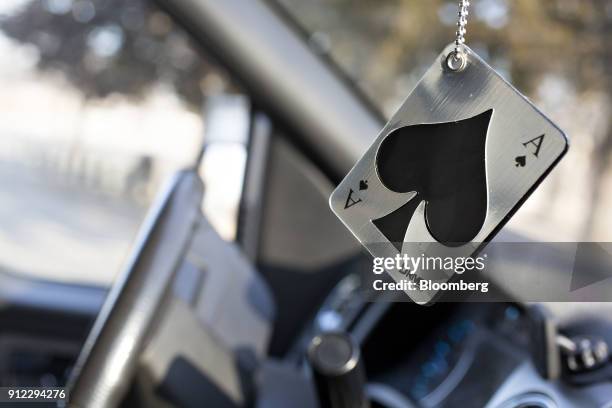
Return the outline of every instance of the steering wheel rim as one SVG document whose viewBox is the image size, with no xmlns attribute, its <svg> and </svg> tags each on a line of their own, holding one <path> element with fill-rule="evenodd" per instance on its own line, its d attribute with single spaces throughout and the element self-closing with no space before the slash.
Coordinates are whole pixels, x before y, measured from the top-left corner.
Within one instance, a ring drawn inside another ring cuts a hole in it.
<svg viewBox="0 0 612 408">
<path fill-rule="evenodd" d="M 67 386 L 69 390 L 69 407 L 113 407 L 118 405 L 127 392 L 137 365 L 138 357 L 154 325 L 155 317 L 163 312 L 164 303 L 168 298 L 178 264 L 187 248 L 199 215 L 203 191 L 201 180 L 194 171 L 183 171 L 175 174 L 158 194 L 139 231 L 134 248 L 124 269 L 111 288 L 87 338 L 71 373 Z"/>
</svg>

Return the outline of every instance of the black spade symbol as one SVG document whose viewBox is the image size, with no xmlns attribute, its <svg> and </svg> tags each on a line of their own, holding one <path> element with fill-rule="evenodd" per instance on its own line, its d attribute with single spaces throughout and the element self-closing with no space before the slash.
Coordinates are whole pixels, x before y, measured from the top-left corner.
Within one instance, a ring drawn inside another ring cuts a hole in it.
<svg viewBox="0 0 612 408">
<path fill-rule="evenodd" d="M 406 230 L 416 209 L 421 201 L 426 201 L 425 220 L 430 233 L 438 241 L 448 246 L 457 246 L 472 240 L 480 230 L 485 220 L 487 207 L 487 192 L 485 158 L 485 146 L 488 129 L 493 110 L 491 109 L 473 117 L 454 122 L 415 125 L 398 128 L 389 134 L 380 144 L 376 159 L 376 168 L 381 182 L 392 191 L 400 193 L 414 192 L 418 194 L 406 204 L 383 217 L 372 221 L 388 240 L 400 250 Z"/>
</svg>

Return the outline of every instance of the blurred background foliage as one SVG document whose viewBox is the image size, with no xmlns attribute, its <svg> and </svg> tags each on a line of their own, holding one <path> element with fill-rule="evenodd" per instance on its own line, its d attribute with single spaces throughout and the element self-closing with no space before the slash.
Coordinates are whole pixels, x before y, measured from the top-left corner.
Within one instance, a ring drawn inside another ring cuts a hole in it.
<svg viewBox="0 0 612 408">
<path fill-rule="evenodd" d="M 21 42 L 35 46 L 39 53 L 38 68 L 44 71 L 59 72 L 82 92 L 86 98 L 102 98 L 115 93 L 141 98 L 145 96 L 152 85 L 161 82 L 171 85 L 185 102 L 194 110 L 200 110 L 203 102 L 202 95 L 211 71 L 217 72 L 206 59 L 201 58 L 185 32 L 151 1 L 145 0 L 35 0 L 27 3 L 20 11 L 0 20 L 0 29 L 8 36 Z"/>
<path fill-rule="evenodd" d="M 518 87 L 527 93 L 532 92 L 544 74 L 555 72 L 568 78 L 581 90 L 612 88 L 612 2 L 599 0 L 472 0 L 468 26 L 467 43 L 499 69 Z M 279 0 L 308 30 L 315 33 L 314 40 L 357 80 L 373 98 L 383 105 L 394 98 L 398 83 L 393 80 L 418 71 L 413 77 L 418 78 L 442 48 L 453 40 L 456 21 L 457 1 L 439 0 L 309 0 Z"/>
<path fill-rule="evenodd" d="M 149 0 L 34 0 L 19 12 L 0 20 L 0 28 L 10 37 L 35 46 L 40 54 L 39 69 L 60 71 L 89 97 L 103 97 L 115 92 L 141 97 L 152 82 L 162 79 L 172 84 L 189 103 L 200 107 L 202 82 L 211 69 L 206 60 L 198 57 L 184 32 Z M 366 92 L 387 111 L 404 95 L 401 82 L 413 85 L 441 48 L 453 40 L 457 8 L 456 0 L 277 0 L 301 24 L 312 34 L 312 42 L 320 51 L 328 52 Z M 545 74 L 556 73 L 570 80 L 579 91 L 602 90 L 612 93 L 612 2 L 601 0 L 473 0 L 467 35 L 468 44 L 479 52 L 523 91 L 531 93 Z"/>
</svg>

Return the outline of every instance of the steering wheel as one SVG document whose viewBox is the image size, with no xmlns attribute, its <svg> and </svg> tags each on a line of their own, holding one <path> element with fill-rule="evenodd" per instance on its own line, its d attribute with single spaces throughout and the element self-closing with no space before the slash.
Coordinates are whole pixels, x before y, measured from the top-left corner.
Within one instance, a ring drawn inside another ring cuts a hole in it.
<svg viewBox="0 0 612 408">
<path fill-rule="evenodd" d="M 194 171 L 183 171 L 176 174 L 165 186 L 156 198 L 141 227 L 137 239 L 126 267 L 113 285 L 87 338 L 68 381 L 69 397 L 69 407 L 89 408 L 117 406 L 125 396 L 137 366 L 138 358 L 158 316 L 163 312 L 163 307 L 171 293 L 170 289 L 178 265 L 189 244 L 194 227 L 201 213 L 200 209 L 203 192 L 202 182 Z"/>
</svg>

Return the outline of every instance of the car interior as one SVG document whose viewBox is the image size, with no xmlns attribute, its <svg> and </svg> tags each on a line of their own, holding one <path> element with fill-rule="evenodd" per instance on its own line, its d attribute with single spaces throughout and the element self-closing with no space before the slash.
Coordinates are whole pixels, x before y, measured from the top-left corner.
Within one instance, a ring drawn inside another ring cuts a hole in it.
<svg viewBox="0 0 612 408">
<path fill-rule="evenodd" d="M 0 275 L 0 383 L 4 386 L 64 385 L 69 389 L 70 407 L 390 407 L 394 408 L 473 407 L 612 407 L 611 369 L 576 374 L 567 372 L 556 336 L 597 336 L 612 346 L 612 314 L 608 303 L 537 303 L 517 299 L 501 302 L 440 302 L 424 307 L 398 295 L 365 296 L 363 276 L 370 266 L 370 258 L 330 210 L 328 203 L 331 192 L 384 124 L 385 117 L 316 45 L 284 9 L 272 1 L 157 0 L 155 6 L 185 32 L 196 47 L 224 71 L 243 98 L 246 156 L 237 210 L 235 240 L 225 240 L 201 207 L 209 191 L 201 173 L 208 141 L 193 151 L 191 164 L 172 172 L 155 192 L 121 269 L 110 286 L 54 281 L 3 271 Z M 207 110 L 211 125 L 217 119 Z M 33 406 L 61 406 L 39 402 Z"/>
</svg>

